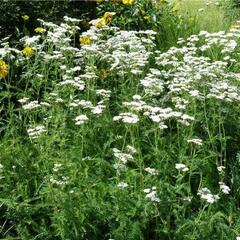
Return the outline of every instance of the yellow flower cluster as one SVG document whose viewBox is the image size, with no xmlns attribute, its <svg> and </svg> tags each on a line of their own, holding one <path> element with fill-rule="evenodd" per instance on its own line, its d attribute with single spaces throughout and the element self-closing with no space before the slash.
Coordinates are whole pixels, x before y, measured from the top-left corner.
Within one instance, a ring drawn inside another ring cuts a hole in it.
<svg viewBox="0 0 240 240">
<path fill-rule="evenodd" d="M 29 20 L 29 16 L 27 15 L 23 15 L 22 18 L 24 21 L 28 21 Z"/>
<path fill-rule="evenodd" d="M 22 51 L 22 52 L 26 57 L 30 57 L 33 53 L 33 49 L 30 47 L 25 47 Z"/>
<path fill-rule="evenodd" d="M 45 31 L 42 27 L 38 27 L 33 30 L 37 33 L 43 33 Z"/>
<path fill-rule="evenodd" d="M 110 12 L 105 12 L 103 18 L 105 21 L 107 25 L 112 19 L 112 16 L 115 14 Z"/>
<path fill-rule="evenodd" d="M 6 64 L 1 58 L 0 61 L 0 78 L 4 78 L 8 75 L 9 71 L 9 67 L 8 64 Z"/>
<path fill-rule="evenodd" d="M 143 18 L 146 20 L 149 20 L 150 18 L 150 16 L 149 15 L 145 15 Z"/>
<path fill-rule="evenodd" d="M 79 40 L 81 45 L 90 45 L 92 42 L 92 40 L 90 36 L 81 36 Z"/>
<path fill-rule="evenodd" d="M 91 24 L 98 28 L 101 28 L 109 23 L 110 23 L 111 19 L 112 21 L 112 16 L 115 15 L 115 12 L 105 12 L 102 18 L 99 18 L 91 21 L 90 24 Z"/>
<path fill-rule="evenodd" d="M 105 70 L 104 68 L 100 70 L 100 75 L 102 78 L 106 78 L 108 76 L 108 72 L 106 68 Z"/>
<path fill-rule="evenodd" d="M 173 5 L 172 7 L 172 11 L 173 13 L 177 13 L 179 11 L 181 3 L 181 0 L 176 0 Z"/>
<path fill-rule="evenodd" d="M 133 5 L 134 0 L 122 0 L 122 3 L 125 5 Z"/>
</svg>

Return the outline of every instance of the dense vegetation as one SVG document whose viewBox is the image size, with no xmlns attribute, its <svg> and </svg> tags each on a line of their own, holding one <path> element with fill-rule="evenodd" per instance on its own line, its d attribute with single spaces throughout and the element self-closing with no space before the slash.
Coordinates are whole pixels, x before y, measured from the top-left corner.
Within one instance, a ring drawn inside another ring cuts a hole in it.
<svg viewBox="0 0 240 240">
<path fill-rule="evenodd" d="M 32 14 L 22 11 L 28 2 L 4 2 L 0 8 L 21 6 L 4 33 L 0 45 L 0 216 L 0 239 L 12 239 L 31 240 L 35 239 L 50 240 L 124 240 L 128 239 L 167 240 L 240 240 L 239 204 L 240 198 L 240 128 L 239 124 L 240 100 L 240 22 L 236 20 L 234 1 L 212 1 L 196 4 L 186 11 L 182 1 L 111 0 L 97 2 L 96 12 L 98 19 L 88 19 L 96 13 L 80 7 L 81 17 L 77 18 L 69 2 L 63 7 L 56 2 L 55 11 L 44 12 L 43 5 L 52 8 L 53 2 L 31 2 Z M 62 16 L 65 9 L 69 16 Z"/>
<path fill-rule="evenodd" d="M 25 22 L 25 27 L 32 33 L 36 24 L 38 24 L 37 20 L 38 18 L 60 23 L 64 16 L 79 17 L 77 18 L 83 17 L 90 20 L 90 19 L 95 17 L 96 11 L 96 2 L 92 1 L 77 1 L 65 0 L 57 1 L 59 0 L 43 1 L 29 0 L 25 1 L 11 0 L 1 1 L 0 8 L 0 24 L 1 28 L 0 35 L 2 38 L 8 35 L 12 35 L 13 38 L 20 34 L 23 30 L 24 20 L 23 22 L 22 16 L 26 15 L 30 17 L 30 21 Z"/>
</svg>

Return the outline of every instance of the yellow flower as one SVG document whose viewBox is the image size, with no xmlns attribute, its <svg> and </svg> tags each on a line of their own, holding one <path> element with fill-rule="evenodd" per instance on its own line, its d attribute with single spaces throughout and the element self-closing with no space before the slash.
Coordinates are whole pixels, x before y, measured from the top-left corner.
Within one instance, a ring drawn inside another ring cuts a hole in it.
<svg viewBox="0 0 240 240">
<path fill-rule="evenodd" d="M 150 16 L 149 15 L 145 15 L 143 18 L 146 20 L 149 20 L 150 18 Z"/>
<path fill-rule="evenodd" d="M 92 40 L 90 36 L 81 36 L 79 40 L 81 45 L 90 45 L 92 42 Z"/>
<path fill-rule="evenodd" d="M 105 12 L 102 18 L 95 19 L 89 22 L 89 24 L 93 25 L 98 28 L 100 28 L 106 25 L 111 21 L 112 17 L 112 16 L 116 14 L 115 12 Z"/>
<path fill-rule="evenodd" d="M 29 20 L 29 16 L 27 15 L 23 15 L 22 17 L 24 21 L 28 21 Z"/>
<path fill-rule="evenodd" d="M 8 75 L 9 71 L 9 67 L 1 58 L 0 61 L 0 78 L 4 78 Z"/>
<path fill-rule="evenodd" d="M 109 23 L 111 21 L 113 14 L 109 12 L 105 12 L 103 18 L 106 22 L 107 23 Z"/>
<path fill-rule="evenodd" d="M 100 28 L 107 24 L 106 20 L 103 18 L 97 18 L 99 19 L 95 19 L 89 22 L 89 24 L 93 25 L 98 28 Z"/>
<path fill-rule="evenodd" d="M 98 18 L 96 24 L 94 25 L 98 28 L 102 28 L 101 27 L 107 24 L 107 21 L 103 18 Z"/>
<path fill-rule="evenodd" d="M 45 31 L 42 27 L 38 27 L 33 30 L 37 33 L 43 33 Z"/>
<path fill-rule="evenodd" d="M 30 47 L 25 47 L 22 51 L 22 52 L 26 57 L 30 57 L 32 55 L 33 51 L 34 50 Z"/>
<path fill-rule="evenodd" d="M 108 73 L 107 69 L 104 69 L 104 68 L 100 70 L 100 75 L 102 78 L 106 78 L 108 74 Z"/>
<path fill-rule="evenodd" d="M 122 0 L 122 3 L 125 5 L 132 5 L 134 1 L 135 0 Z"/>
<path fill-rule="evenodd" d="M 172 10 L 173 13 L 177 13 L 178 12 L 180 8 L 180 6 L 181 2 L 180 4 L 181 0 L 176 0 L 173 5 Z"/>
</svg>

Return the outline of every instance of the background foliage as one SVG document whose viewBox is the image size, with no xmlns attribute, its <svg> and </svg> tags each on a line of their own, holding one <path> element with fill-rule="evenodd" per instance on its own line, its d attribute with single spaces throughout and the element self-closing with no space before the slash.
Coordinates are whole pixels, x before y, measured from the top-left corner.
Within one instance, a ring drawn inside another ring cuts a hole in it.
<svg viewBox="0 0 240 240">
<path fill-rule="evenodd" d="M 96 3 L 93 1 L 81 1 L 63 0 L 59 1 L 55 0 L 47 1 L 33 1 L 35 0 L 23 1 L 8 0 L 4 1 L 1 1 L 0 8 L 0 25 L 1 27 L 0 36 L 3 37 L 9 34 L 15 34 L 17 29 L 22 30 L 23 25 L 23 21 L 22 16 L 27 14 L 30 18 L 27 24 L 28 29 L 31 30 L 36 26 L 37 20 L 39 18 L 55 22 L 60 22 L 64 16 L 80 17 L 91 18 L 95 18 L 95 7 Z"/>
</svg>

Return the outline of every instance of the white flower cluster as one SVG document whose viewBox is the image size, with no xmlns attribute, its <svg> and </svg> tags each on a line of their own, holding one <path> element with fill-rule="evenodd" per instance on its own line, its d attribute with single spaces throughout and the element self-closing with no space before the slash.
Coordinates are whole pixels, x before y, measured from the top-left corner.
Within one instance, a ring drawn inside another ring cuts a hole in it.
<svg viewBox="0 0 240 240">
<path fill-rule="evenodd" d="M 28 98 L 25 98 L 17 100 L 21 103 L 23 103 L 22 107 L 23 107 L 24 110 L 30 110 L 40 108 L 43 106 L 48 106 L 46 107 L 50 106 L 50 104 L 46 102 L 43 102 L 39 103 L 38 101 L 34 101 L 26 102 L 30 99 Z"/>
<path fill-rule="evenodd" d="M 75 124 L 77 125 L 81 125 L 88 121 L 89 119 L 86 115 L 80 114 L 82 115 L 78 115 L 75 119 Z"/>
<path fill-rule="evenodd" d="M 49 182 L 50 181 L 53 185 L 60 186 L 64 186 L 68 184 L 69 182 L 69 177 L 63 176 L 62 176 L 58 178 L 55 177 L 54 179 L 54 176 L 50 176 Z"/>
<path fill-rule="evenodd" d="M 81 51 L 81 55 L 84 56 L 97 58 L 107 62 L 110 66 L 110 71 L 116 70 L 118 75 L 122 75 L 129 72 L 133 74 L 138 74 L 142 73 L 142 68 L 146 65 L 154 47 L 155 31 L 127 31 L 119 30 L 118 28 L 106 26 L 105 28 L 100 29 L 92 27 L 86 32 L 82 35 L 90 37 L 94 42 L 90 45 L 83 45 Z M 106 40 L 106 33 L 110 31 L 111 32 Z"/>
<path fill-rule="evenodd" d="M 144 189 L 144 193 L 146 193 L 146 198 L 152 201 L 153 202 L 160 202 L 160 200 L 157 196 L 157 194 L 156 187 L 151 187 L 153 188 L 148 188 Z"/>
<path fill-rule="evenodd" d="M 140 81 L 140 82 L 143 86 L 145 90 L 146 94 L 153 96 L 156 96 L 161 94 L 164 90 L 164 81 L 162 72 L 159 70 L 158 69 L 150 68 L 149 72 L 145 78 Z"/>
<path fill-rule="evenodd" d="M 175 168 L 180 171 L 185 172 L 189 171 L 189 169 L 186 165 L 181 163 L 177 163 L 176 165 L 175 163 Z"/>
<path fill-rule="evenodd" d="M 143 116 L 148 116 L 153 122 L 158 123 L 160 129 L 169 128 L 165 120 L 174 119 L 181 124 L 188 126 L 196 119 L 188 112 L 189 106 L 194 101 L 200 101 L 213 100 L 231 102 L 235 102 L 240 100 L 240 92 L 238 84 L 240 78 L 237 73 L 227 71 L 226 69 L 229 63 L 235 63 L 235 59 L 228 54 L 233 54 L 237 46 L 237 40 L 240 39 L 240 30 L 227 33 L 223 32 L 214 33 L 210 33 L 203 31 L 198 35 L 192 35 L 187 40 L 179 39 L 178 43 L 183 47 L 172 47 L 166 52 L 155 51 L 156 57 L 155 56 L 156 68 L 150 68 L 145 78 L 139 81 L 145 90 L 144 101 L 142 95 L 133 95 L 133 101 L 121 103 L 132 112 L 143 112 Z M 114 120 L 121 120 L 127 123 L 136 123 L 139 119 L 139 115 L 132 115 L 135 113 L 124 113 L 114 117 Z M 220 47 L 223 60 L 221 61 L 212 59 L 208 56 L 204 56 L 207 50 L 217 46 Z M 187 141 L 198 145 L 202 145 L 202 139 L 190 139 Z M 174 106 L 169 106 L 170 101 Z M 198 53 L 202 51 L 202 55 Z"/>
<path fill-rule="evenodd" d="M 128 163 L 127 162 L 127 161 L 132 160 L 134 159 L 132 155 L 129 153 L 124 153 L 119 150 L 116 148 L 114 148 L 113 151 L 114 157 L 118 160 L 124 164 Z"/>
<path fill-rule="evenodd" d="M 96 95 L 100 96 L 104 99 L 106 99 L 110 98 L 111 94 L 111 91 L 109 90 L 101 89 L 97 89 L 96 91 Z"/>
<path fill-rule="evenodd" d="M 223 182 L 219 182 L 220 189 L 222 192 L 222 193 L 226 194 L 230 194 L 228 193 L 232 190 Z"/>
<path fill-rule="evenodd" d="M 47 131 L 45 127 L 41 125 L 37 126 L 36 127 L 27 129 L 27 132 L 29 136 L 31 139 L 35 139 L 39 137 L 41 134 L 46 132 Z"/>
<path fill-rule="evenodd" d="M 63 81 L 61 81 L 58 85 L 62 86 L 66 85 L 70 85 L 73 86 L 82 91 L 83 89 L 84 91 L 85 86 L 85 82 L 81 80 L 80 81 L 80 77 L 76 77 L 72 78 L 67 75 L 63 76 Z"/>
<path fill-rule="evenodd" d="M 224 170 L 227 168 L 224 166 L 218 166 L 217 169 L 220 174 L 224 174 Z"/>
<path fill-rule="evenodd" d="M 73 100 L 73 102 L 68 105 L 71 107 L 79 107 L 79 106 L 83 108 L 84 109 L 90 109 L 94 106 L 93 105 L 91 101 L 88 101 L 83 99 L 81 100 Z"/>
<path fill-rule="evenodd" d="M 198 138 L 195 138 L 187 140 L 188 143 L 192 143 L 200 146 L 203 144 L 202 141 L 203 140 Z"/>
<path fill-rule="evenodd" d="M 213 203 L 219 200 L 221 198 L 217 195 L 213 195 L 209 189 L 205 187 L 205 188 L 200 189 L 197 194 L 201 197 L 200 198 L 208 202 L 209 203 Z"/>
<path fill-rule="evenodd" d="M 152 175 L 158 175 L 158 170 L 157 170 L 154 168 L 152 168 L 148 167 L 144 169 L 145 171 Z"/>
<path fill-rule="evenodd" d="M 137 115 L 133 113 L 128 112 L 124 113 L 120 113 L 119 116 L 115 116 L 113 117 L 113 121 L 121 121 L 125 123 L 132 124 L 136 124 L 139 120 L 138 115 Z"/>
<path fill-rule="evenodd" d="M 128 184 L 124 182 L 120 182 L 120 184 L 119 182 L 117 186 L 120 188 L 124 188 L 123 189 L 128 187 Z"/>
<path fill-rule="evenodd" d="M 106 107 L 106 105 L 103 105 L 104 101 L 102 101 L 98 102 L 96 106 L 93 105 L 91 101 L 83 100 L 84 99 L 80 100 L 73 100 L 73 102 L 68 105 L 72 108 L 80 107 L 84 109 L 90 109 L 91 113 L 95 114 L 96 115 L 100 115 Z"/>
<path fill-rule="evenodd" d="M 167 128 L 167 125 L 164 124 L 164 120 L 165 121 L 172 118 L 177 119 L 178 122 L 184 125 L 189 126 L 192 120 L 193 122 L 194 118 L 194 117 L 191 116 L 178 111 L 174 111 L 172 108 L 168 107 L 167 108 L 155 107 L 148 106 L 147 108 L 148 110 L 143 113 L 143 115 L 148 116 L 153 122 L 160 123 L 160 128 L 162 129 Z"/>
<path fill-rule="evenodd" d="M 133 101 L 129 102 L 125 102 L 121 103 L 124 104 L 122 105 L 126 107 L 132 111 L 134 111 L 138 112 L 142 111 L 146 108 L 147 108 L 146 102 L 144 101 L 142 101 L 142 97 L 139 95 L 135 95 L 131 98 L 133 98 Z"/>
<path fill-rule="evenodd" d="M 53 172 L 57 172 L 62 168 L 62 164 L 58 163 L 55 163 L 54 165 Z"/>
<path fill-rule="evenodd" d="M 113 154 L 117 161 L 113 166 L 116 170 L 126 170 L 127 167 L 126 166 L 127 162 L 130 161 L 134 160 L 133 154 L 137 153 L 136 152 L 136 149 L 133 147 L 129 145 L 126 147 L 127 153 L 125 153 L 116 148 L 113 149 Z"/>
</svg>

